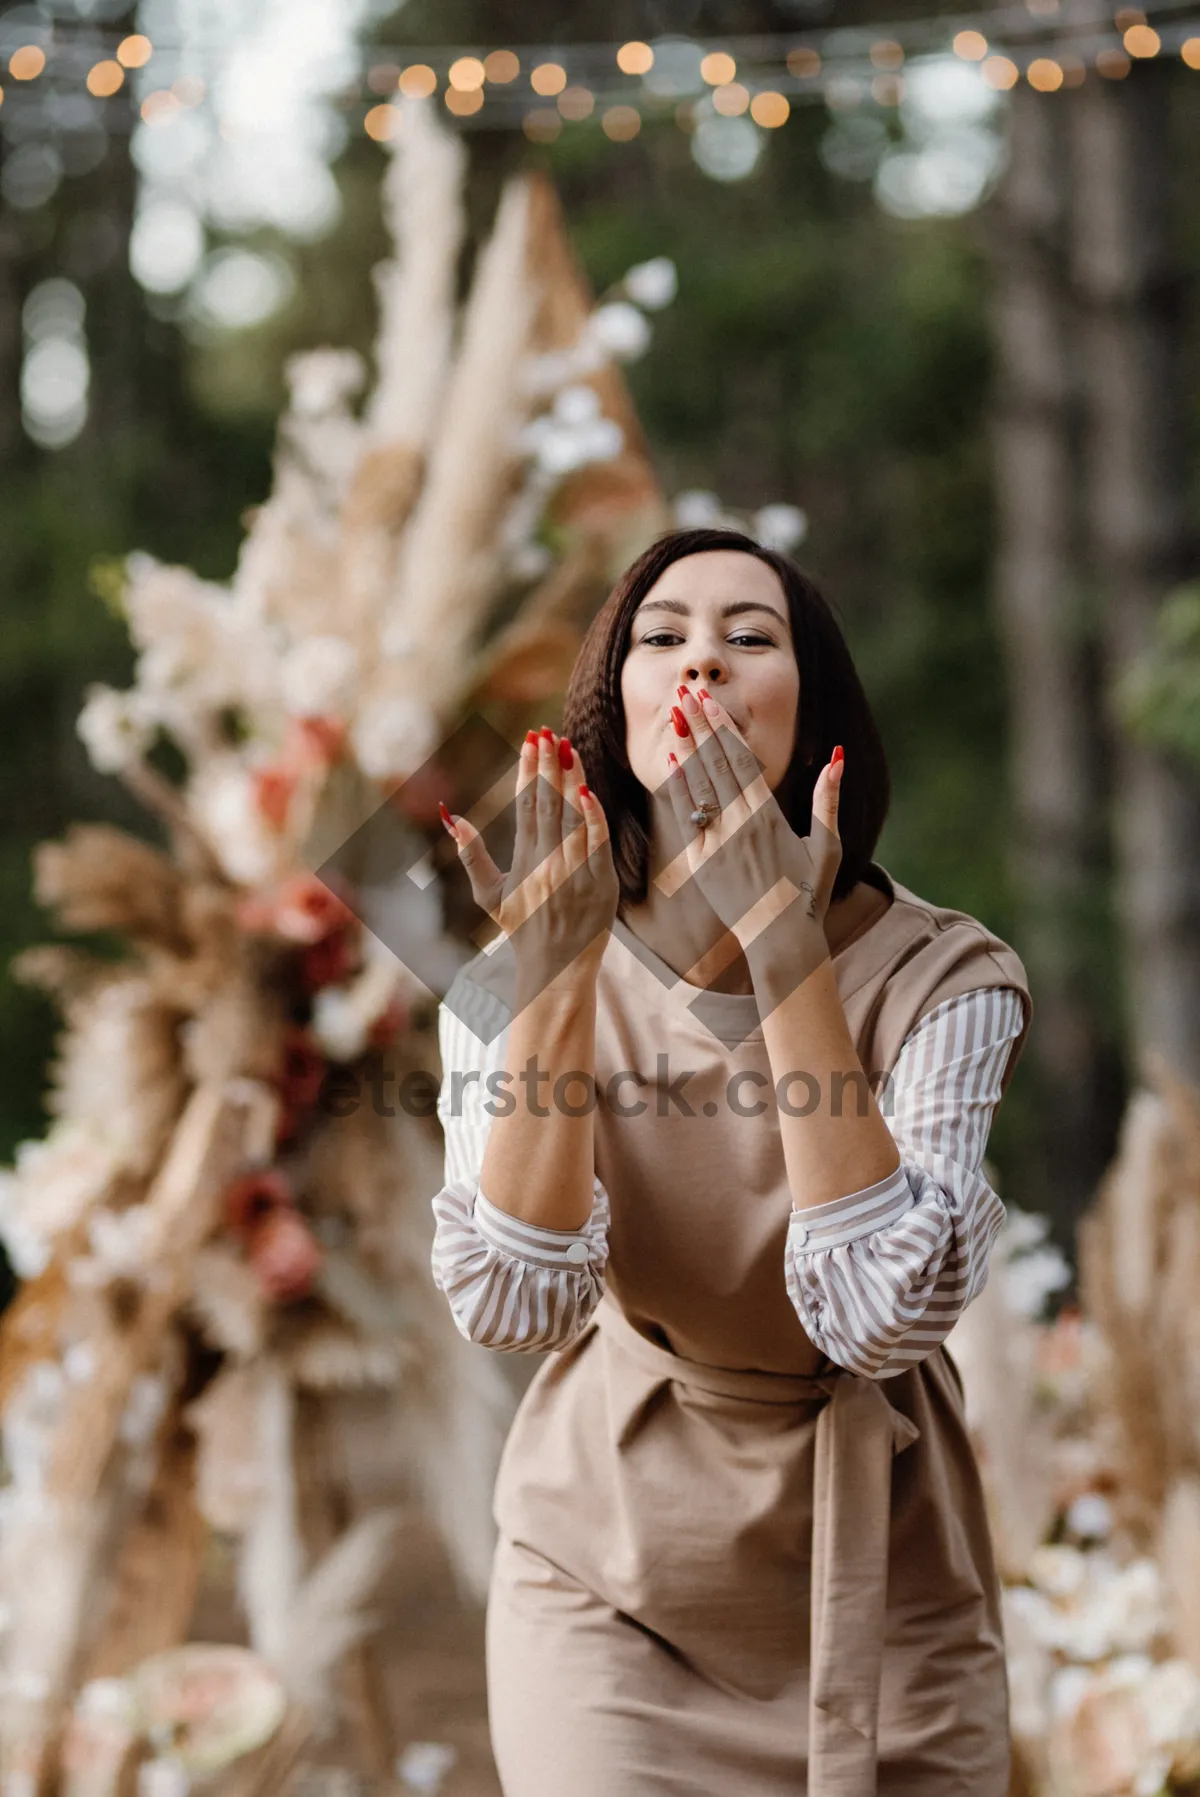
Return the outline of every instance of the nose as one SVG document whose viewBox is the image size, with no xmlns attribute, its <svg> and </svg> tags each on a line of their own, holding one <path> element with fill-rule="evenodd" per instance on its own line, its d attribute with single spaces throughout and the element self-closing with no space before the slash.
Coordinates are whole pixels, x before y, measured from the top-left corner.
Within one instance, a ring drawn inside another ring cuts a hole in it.
<svg viewBox="0 0 1200 1797">
<path fill-rule="evenodd" d="M 695 687 L 702 686 L 713 688 L 727 684 L 729 675 L 728 667 L 722 657 L 716 652 L 705 655 L 698 654 L 693 650 L 680 669 L 680 679 L 683 684 Z"/>
</svg>

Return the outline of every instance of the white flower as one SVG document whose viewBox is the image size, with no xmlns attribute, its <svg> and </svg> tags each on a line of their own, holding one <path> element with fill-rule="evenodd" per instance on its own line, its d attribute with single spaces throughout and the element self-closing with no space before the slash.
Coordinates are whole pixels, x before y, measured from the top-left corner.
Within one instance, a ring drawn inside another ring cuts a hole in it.
<svg viewBox="0 0 1200 1797">
<path fill-rule="evenodd" d="M 600 417 L 601 409 L 599 396 L 592 387 L 576 384 L 564 388 L 557 396 L 553 408 L 553 415 L 563 426 L 576 427 L 588 424 Z"/>
<path fill-rule="evenodd" d="M 635 360 L 646 352 L 651 340 L 651 330 L 642 312 L 626 301 L 616 301 L 599 307 L 591 316 L 586 327 L 586 336 L 609 356 L 621 361 Z"/>
<path fill-rule="evenodd" d="M 800 508 L 786 503 L 774 503 L 761 508 L 754 516 L 753 523 L 754 533 L 758 541 L 765 546 L 786 552 L 802 543 L 807 535 L 808 525 L 807 514 Z"/>
<path fill-rule="evenodd" d="M 630 299 L 647 310 L 659 310 L 671 304 L 678 292 L 678 278 L 675 264 L 669 257 L 659 256 L 634 266 L 627 271 L 622 284 Z"/>
<path fill-rule="evenodd" d="M 120 693 L 104 685 L 94 684 L 89 687 L 86 701 L 77 721 L 77 731 L 84 743 L 93 766 L 101 773 L 112 774 L 120 772 L 144 754 L 150 743 L 154 729 L 154 721 L 143 695 L 137 692 Z"/>
<path fill-rule="evenodd" d="M 396 1761 L 396 1776 L 410 1789 L 434 1797 L 440 1791 L 446 1775 L 456 1763 L 458 1756 L 454 1746 L 433 1742 L 410 1742 Z"/>
<path fill-rule="evenodd" d="M 292 412 L 309 417 L 322 416 L 339 408 L 348 397 L 361 389 L 365 376 L 365 365 L 361 357 L 353 350 L 321 349 L 293 356 L 287 363 L 286 374 L 290 389 Z"/>
<path fill-rule="evenodd" d="M 1111 1506 L 1106 1498 L 1096 1492 L 1085 1492 L 1078 1496 L 1070 1505 L 1066 1515 L 1066 1525 L 1069 1531 L 1077 1537 L 1101 1540 L 1107 1539 L 1112 1531 L 1113 1520 Z"/>
<path fill-rule="evenodd" d="M 380 780 L 402 777 L 411 773 L 433 752 L 438 740 L 437 722 L 428 707 L 413 699 L 392 698 L 374 701 L 360 715 L 351 732 L 352 745 L 360 766 L 369 777 Z"/>
<path fill-rule="evenodd" d="M 686 490 L 677 496 L 674 505 L 675 522 L 685 529 L 717 525 L 722 515 L 722 507 L 717 495 L 707 490 Z"/>
<path fill-rule="evenodd" d="M 549 569 L 553 562 L 552 552 L 542 543 L 531 540 L 516 547 L 511 553 L 508 563 L 509 570 L 514 579 L 528 581 L 540 579 Z"/>
<path fill-rule="evenodd" d="M 314 999 L 311 1023 L 312 1033 L 323 1054 L 332 1062 L 346 1063 L 357 1059 L 366 1049 L 370 1026 L 352 992 L 345 988 L 330 986 L 318 991 Z"/>
<path fill-rule="evenodd" d="M 127 1445 L 133 1447 L 144 1447 L 152 1438 L 165 1410 L 169 1390 L 167 1380 L 160 1374 L 147 1373 L 138 1376 L 133 1382 L 119 1428 L 120 1439 Z"/>
<path fill-rule="evenodd" d="M 354 646 L 343 638 L 331 634 L 306 638 L 291 648 L 284 658 L 280 672 L 281 691 L 286 709 L 295 716 L 343 715 L 350 710 L 359 663 L 358 654 Z"/>
<path fill-rule="evenodd" d="M 265 883 L 274 875 L 279 857 L 279 843 L 259 809 L 249 772 L 234 755 L 213 761 L 199 770 L 190 787 L 189 798 L 198 822 L 212 844 L 231 879 L 250 886 Z"/>
</svg>

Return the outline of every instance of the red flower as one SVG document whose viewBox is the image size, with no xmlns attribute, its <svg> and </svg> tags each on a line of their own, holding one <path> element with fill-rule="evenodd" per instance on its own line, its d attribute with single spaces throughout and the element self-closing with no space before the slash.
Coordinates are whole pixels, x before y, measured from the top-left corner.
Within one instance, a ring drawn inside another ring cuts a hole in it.
<svg viewBox="0 0 1200 1797">
<path fill-rule="evenodd" d="M 337 931 L 304 949 L 301 959 L 301 975 L 306 991 L 313 992 L 324 986 L 342 982 L 355 968 L 357 959 L 352 944 L 352 931 L 346 929 Z"/>
<path fill-rule="evenodd" d="M 304 1297 L 310 1292 L 323 1260 L 322 1249 L 303 1218 L 294 1209 L 278 1210 L 263 1222 L 248 1246 L 248 1259 L 265 1293 L 276 1302 L 285 1302 Z"/>
<path fill-rule="evenodd" d="M 302 1112 L 311 1108 L 317 1101 L 326 1070 L 325 1059 L 312 1042 L 303 1028 L 293 1027 L 288 1030 L 285 1037 L 282 1079 L 282 1093 L 284 1105 Z"/>
<path fill-rule="evenodd" d="M 281 768 L 269 766 L 251 770 L 256 807 L 274 830 L 281 831 L 285 826 L 296 783 L 294 775 Z"/>
<path fill-rule="evenodd" d="M 247 1240 L 276 1212 L 293 1206 L 293 1195 L 284 1175 L 276 1169 L 266 1169 L 249 1173 L 238 1178 L 227 1188 L 223 1204 L 226 1227 L 239 1239 Z"/>
<path fill-rule="evenodd" d="M 286 759 L 326 766 L 338 760 L 344 752 L 346 737 L 346 725 L 337 717 L 316 715 L 292 720 L 289 738 L 285 748 Z"/>
<path fill-rule="evenodd" d="M 300 873 L 285 881 L 273 899 L 273 926 L 279 934 L 297 942 L 312 943 L 321 941 L 336 930 L 348 928 L 355 920 L 353 913 L 343 899 L 315 874 Z"/>
</svg>

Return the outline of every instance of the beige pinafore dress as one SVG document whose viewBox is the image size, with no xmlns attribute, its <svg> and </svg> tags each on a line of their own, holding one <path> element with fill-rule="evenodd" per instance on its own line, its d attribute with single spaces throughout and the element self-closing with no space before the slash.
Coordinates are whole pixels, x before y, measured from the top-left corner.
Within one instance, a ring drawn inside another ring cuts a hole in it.
<svg viewBox="0 0 1200 1797">
<path fill-rule="evenodd" d="M 753 995 L 705 993 L 681 980 L 618 920 L 601 964 L 596 1038 L 598 1090 L 619 1070 L 645 1076 L 643 1115 L 596 1109 L 596 1167 L 612 1205 L 607 1293 L 580 1336 L 541 1365 L 522 1401 L 504 1451 L 493 1504 L 499 1535 L 486 1625 L 492 1743 L 505 1797 L 1006 1797 L 1009 1763 L 1006 1685 L 996 1580 L 977 1469 L 965 1431 L 960 1380 L 944 1348 L 901 1375 L 872 1381 L 833 1367 L 809 1342 L 785 1290 L 784 1257 L 790 1202 L 769 1063 Z M 1029 1030 L 1029 994 L 1020 958 L 972 917 L 926 903 L 873 863 L 868 878 L 892 896 L 891 907 L 832 957 L 851 1032 L 867 1076 L 891 1072 L 908 1031 L 942 1001 L 982 986 L 1016 987 L 1025 997 L 1025 1026 L 1008 1063 L 1005 1086 Z M 727 1097 L 738 1071 L 766 1076 L 737 1088 L 747 1110 L 764 1097 L 769 1109 L 742 1118 Z M 686 1069 L 687 1118 L 658 1091 Z M 624 1083 L 619 1109 L 632 1110 L 633 1082 Z"/>
</svg>

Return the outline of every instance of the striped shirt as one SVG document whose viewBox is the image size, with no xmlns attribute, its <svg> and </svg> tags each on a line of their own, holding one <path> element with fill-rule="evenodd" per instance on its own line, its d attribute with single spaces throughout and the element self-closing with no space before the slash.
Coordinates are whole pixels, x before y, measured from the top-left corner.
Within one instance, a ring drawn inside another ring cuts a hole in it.
<svg viewBox="0 0 1200 1797">
<path fill-rule="evenodd" d="M 1023 1024 L 1020 996 L 1010 988 L 985 988 L 950 999 L 929 1012 L 904 1040 L 893 1075 L 890 1129 L 902 1157 L 897 1170 L 864 1190 L 790 1214 L 782 1271 L 787 1291 L 807 1336 L 830 1361 L 860 1375 L 879 1379 L 899 1374 L 933 1352 L 986 1281 L 989 1254 L 1005 1211 L 985 1172 L 984 1153 L 1009 1054 Z M 432 1274 L 465 1338 L 498 1350 L 562 1349 L 582 1330 L 605 1289 L 611 1199 L 595 1178 L 592 1215 L 582 1231 L 553 1230 L 519 1220 L 490 1203 L 478 1185 L 491 1117 L 484 1107 L 486 1074 L 504 1067 L 508 1030 L 486 1045 L 444 1004 L 438 1018 L 444 1077 L 437 1104 L 445 1136 L 445 1184 L 432 1201 L 436 1224 Z M 455 1082 L 457 1102 L 451 1105 L 451 1074 L 478 1070 L 479 1080 Z"/>
</svg>

